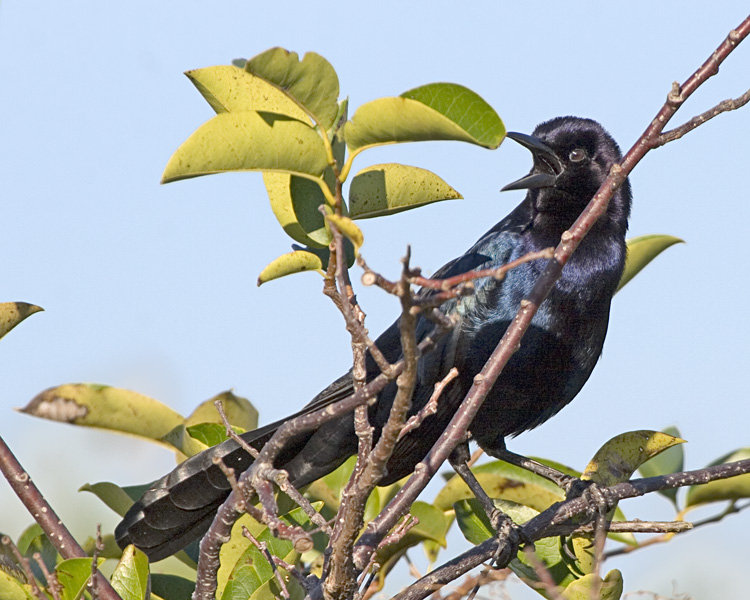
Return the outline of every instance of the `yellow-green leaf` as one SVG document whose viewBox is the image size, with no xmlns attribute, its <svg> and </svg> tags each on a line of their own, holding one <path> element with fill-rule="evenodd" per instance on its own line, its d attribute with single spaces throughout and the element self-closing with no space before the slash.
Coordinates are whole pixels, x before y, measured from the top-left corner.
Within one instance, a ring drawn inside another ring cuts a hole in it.
<svg viewBox="0 0 750 600">
<path fill-rule="evenodd" d="M 365 168 L 353 178 L 349 193 L 349 215 L 353 220 L 393 214 L 437 201 L 463 198 L 458 192 L 437 175 L 427 170 L 416 167 L 398 164 L 381 164 Z"/>
<path fill-rule="evenodd" d="M 32 591 L 30 586 L 26 584 L 23 584 L 8 573 L 0 569 L 0 598 L 7 600 L 37 600 Z"/>
<path fill-rule="evenodd" d="M 691 507 L 697 505 L 711 502 L 730 501 L 746 498 L 750 498 L 750 474 L 744 474 L 734 477 L 721 480 L 712 481 L 706 484 L 693 486 L 689 488 L 686 498 L 686 507 Z M 720 458 L 708 465 L 712 466 L 750 459 L 750 447 L 739 449 Z"/>
<path fill-rule="evenodd" d="M 665 433 L 646 430 L 639 430 L 618 435 L 612 438 L 601 447 L 589 463 L 581 476 L 581 480 L 589 480 L 603 486 L 609 486 L 628 480 L 638 467 L 648 460 L 671 447 L 685 442 L 684 440 Z M 595 549 L 590 535 L 573 535 L 570 540 L 574 553 L 578 559 L 577 566 L 581 573 L 589 575 L 595 567 Z"/>
<path fill-rule="evenodd" d="M 149 562 L 147 556 L 133 545 L 129 545 L 124 550 L 111 578 L 111 584 L 123 600 L 142 600 L 147 597 L 149 572 Z"/>
<path fill-rule="evenodd" d="M 265 80 L 235 66 L 221 65 L 187 71 L 185 74 L 217 113 L 253 110 L 283 114 L 302 121 L 307 121 L 308 117 L 304 111 L 282 91 Z"/>
<path fill-rule="evenodd" d="M 266 266 L 258 277 L 257 283 L 259 286 L 271 280 L 295 273 L 307 271 L 321 271 L 322 267 L 322 262 L 320 258 L 311 252 L 307 252 L 302 250 L 298 250 L 280 256 Z"/>
<path fill-rule="evenodd" d="M 681 444 L 670 448 L 658 455 L 650 459 L 641 465 L 638 470 L 643 477 L 648 477 L 664 475 L 682 471 L 684 467 L 684 448 Z M 677 489 L 673 489 L 659 490 L 658 493 L 668 498 L 677 507 Z M 672 426 L 664 429 L 663 432 L 679 438 L 682 435 L 677 427 Z"/>
<path fill-rule="evenodd" d="M 60 594 L 61 600 L 76 600 L 81 597 L 91 574 L 92 558 L 74 558 L 65 560 L 58 564 L 55 570 L 55 574 L 62 589 Z M 97 562 L 98 567 L 105 561 L 101 557 Z"/>
<path fill-rule="evenodd" d="M 627 255 L 625 267 L 618 286 L 618 291 L 623 287 L 637 274 L 657 256 L 669 247 L 678 243 L 684 243 L 684 240 L 673 236 L 660 234 L 653 234 L 636 237 L 627 240 Z"/>
<path fill-rule="evenodd" d="M 245 68 L 247 71 L 270 82 L 299 103 L 326 129 L 330 128 L 334 122 L 338 109 L 339 82 L 335 70 L 325 58 L 313 52 L 306 53 L 300 62 L 297 52 L 290 52 L 282 48 L 276 47 L 268 50 L 247 61 Z"/>
<path fill-rule="evenodd" d="M 7 333 L 22 321 L 32 314 L 43 311 L 41 307 L 23 302 L 6 302 L 0 304 L 0 338 L 4 337 Z"/>
<path fill-rule="evenodd" d="M 461 85 L 449 83 L 434 83 L 418 87 L 403 93 L 401 96 L 419 101 L 445 116 L 457 124 L 474 138 L 476 144 L 489 148 L 497 148 L 505 137 L 506 131 L 502 121 L 495 111 L 486 101 L 473 91 Z"/>
<path fill-rule="evenodd" d="M 348 217 L 335 214 L 328 214 L 325 218 L 339 230 L 341 234 L 347 238 L 354 245 L 355 255 L 364 242 L 363 234 L 359 227 Z"/>
<path fill-rule="evenodd" d="M 615 568 L 609 572 L 603 580 L 596 574 L 589 574 L 569 584 L 562 593 L 561 597 L 565 600 L 620 600 L 623 590 L 623 581 L 621 572 Z M 597 585 L 599 586 L 599 593 L 596 597 L 592 593 Z"/>
<path fill-rule="evenodd" d="M 168 162 L 162 177 L 162 184 L 182 179 L 221 172 L 267 170 L 298 174 L 316 178 L 321 177 L 328 164 L 324 144 L 317 132 L 310 126 L 303 122 L 286 116 L 268 112 L 244 111 L 219 113 L 200 127 L 177 149 Z"/>
<path fill-rule="evenodd" d="M 326 229 L 324 218 L 318 207 L 326 204 L 325 196 L 317 183 L 301 177 L 293 176 L 284 173 L 264 172 L 263 177 L 273 212 L 285 232 L 295 240 L 304 245 L 319 248 L 326 248 L 331 240 L 330 232 Z"/>
<path fill-rule="evenodd" d="M 226 415 L 231 425 L 241 428 L 246 431 L 256 429 L 258 425 L 258 411 L 247 399 L 235 395 L 232 390 L 227 390 L 200 404 L 185 421 L 184 425 L 188 426 L 204 423 L 223 423 L 214 403 L 219 399 Z"/>
<path fill-rule="evenodd" d="M 442 83 L 425 86 L 411 90 L 400 97 L 380 98 L 360 106 L 351 120 L 345 125 L 344 136 L 350 151 L 358 151 L 371 146 L 391 143 L 440 140 L 462 141 L 490 148 L 496 148 L 505 137 L 505 128 L 496 113 L 480 96 L 463 86 Z"/>
<path fill-rule="evenodd" d="M 686 441 L 665 433 L 647 430 L 640 430 L 617 435 L 604 444 L 597 452 L 589 463 L 581 477 L 582 480 L 590 480 L 604 486 L 610 486 L 620 482 L 627 481 L 639 466 L 661 452 L 671 447 Z"/>
<path fill-rule="evenodd" d="M 183 417 L 172 409 L 154 399 L 132 391 L 96 384 L 68 384 L 46 390 L 36 396 L 21 412 L 42 418 L 84 426 L 102 428 L 158 441 L 176 426 L 183 422 Z"/>
<path fill-rule="evenodd" d="M 191 457 L 207 449 L 209 447 L 191 436 L 184 424 L 179 424 L 164 436 L 161 441 L 172 447 L 185 457 Z M 178 461 L 184 458 L 178 455 Z"/>
</svg>

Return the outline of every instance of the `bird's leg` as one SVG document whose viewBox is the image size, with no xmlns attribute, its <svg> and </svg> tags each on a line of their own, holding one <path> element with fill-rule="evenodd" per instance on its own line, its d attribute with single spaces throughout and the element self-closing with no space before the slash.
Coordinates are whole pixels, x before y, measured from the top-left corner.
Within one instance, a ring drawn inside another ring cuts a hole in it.
<svg viewBox="0 0 750 600">
<path fill-rule="evenodd" d="M 531 472 L 553 482 L 566 492 L 566 495 L 572 494 L 571 498 L 581 494 L 583 490 L 579 488 L 579 484 L 585 483 L 579 479 L 536 461 L 510 451 L 505 448 L 503 443 L 502 448 L 485 449 L 488 455 Z"/>
<path fill-rule="evenodd" d="M 526 542 L 519 527 L 501 510 L 495 506 L 492 500 L 481 486 L 468 466 L 468 462 L 470 455 L 467 442 L 463 442 L 456 447 L 449 457 L 449 462 L 455 471 L 467 485 L 482 506 L 493 528 L 497 533 L 499 543 L 498 550 L 493 562 L 501 567 L 505 566 L 511 557 L 515 555 L 520 545 Z"/>
<path fill-rule="evenodd" d="M 496 508 L 492 500 L 481 486 L 468 466 L 468 462 L 470 455 L 467 441 L 463 442 L 456 447 L 450 455 L 448 459 L 453 469 L 467 485 L 476 498 L 481 504 L 491 523 L 493 528 L 497 530 L 504 513 Z"/>
</svg>

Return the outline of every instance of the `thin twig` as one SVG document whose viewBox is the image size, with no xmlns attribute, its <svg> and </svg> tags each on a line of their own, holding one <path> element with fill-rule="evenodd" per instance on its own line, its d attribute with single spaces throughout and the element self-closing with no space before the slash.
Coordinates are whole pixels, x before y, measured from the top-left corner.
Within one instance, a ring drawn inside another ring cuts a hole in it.
<svg viewBox="0 0 750 600">
<path fill-rule="evenodd" d="M 445 388 L 450 382 L 458 376 L 458 369 L 453 367 L 443 379 L 435 384 L 433 393 L 428 402 L 418 413 L 410 418 L 404 425 L 398 437 L 399 441 L 409 432 L 416 429 L 421 425 L 425 418 L 436 413 L 439 399 Z"/>
<path fill-rule="evenodd" d="M 242 531 L 243 536 L 247 538 L 264 556 L 271 567 L 275 577 L 281 589 L 282 596 L 288 600 L 290 595 L 285 582 L 278 569 L 274 558 L 268 550 L 267 544 L 254 537 L 247 528 L 243 526 Z"/>
<path fill-rule="evenodd" d="M 28 558 L 22 555 L 17 547 L 10 537 L 4 534 L 0 539 L 0 543 L 9 548 L 13 554 L 17 563 L 21 568 L 35 596 L 41 600 L 46 600 L 45 596 L 38 586 L 29 562 Z"/>
</svg>

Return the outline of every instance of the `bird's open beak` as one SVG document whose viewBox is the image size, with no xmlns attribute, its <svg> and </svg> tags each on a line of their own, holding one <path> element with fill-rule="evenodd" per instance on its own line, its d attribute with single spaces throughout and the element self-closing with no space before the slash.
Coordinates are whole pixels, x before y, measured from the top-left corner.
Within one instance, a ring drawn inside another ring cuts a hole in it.
<svg viewBox="0 0 750 600">
<path fill-rule="evenodd" d="M 530 150 L 534 160 L 534 166 L 531 173 L 503 187 L 500 191 L 507 191 L 523 189 L 534 189 L 554 186 L 558 176 L 564 171 L 564 164 L 551 148 L 535 137 L 521 133 L 509 132 L 505 135 Z"/>
</svg>

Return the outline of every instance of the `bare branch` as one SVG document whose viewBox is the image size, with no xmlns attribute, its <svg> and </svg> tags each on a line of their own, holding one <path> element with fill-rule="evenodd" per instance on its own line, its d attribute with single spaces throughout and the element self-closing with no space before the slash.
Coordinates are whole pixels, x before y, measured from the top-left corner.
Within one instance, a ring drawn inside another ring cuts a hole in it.
<svg viewBox="0 0 750 600">
<path fill-rule="evenodd" d="M 42 529 L 47 537 L 63 558 L 84 558 L 88 556 L 70 533 L 20 464 L 4 440 L 0 436 L 0 469 L 15 493 Z M 122 600 L 106 578 L 98 570 L 96 577 L 100 597 L 105 600 Z"/>
</svg>

